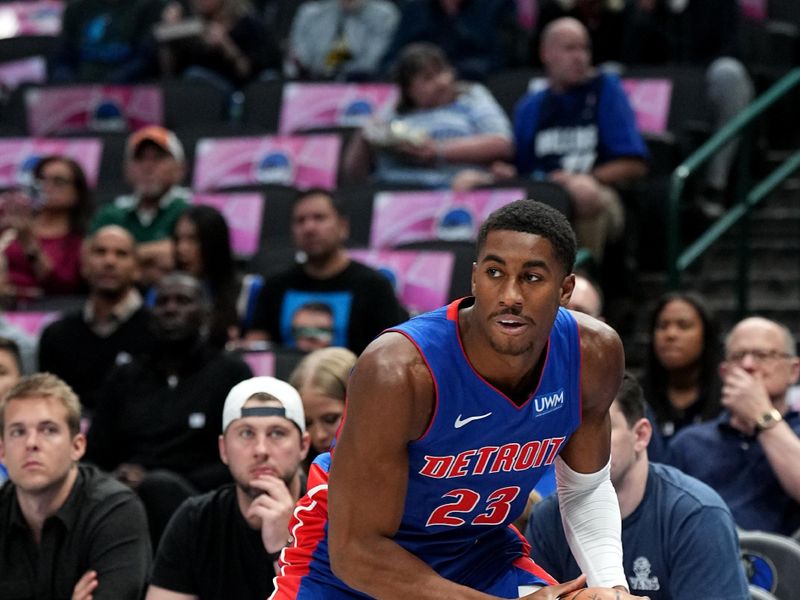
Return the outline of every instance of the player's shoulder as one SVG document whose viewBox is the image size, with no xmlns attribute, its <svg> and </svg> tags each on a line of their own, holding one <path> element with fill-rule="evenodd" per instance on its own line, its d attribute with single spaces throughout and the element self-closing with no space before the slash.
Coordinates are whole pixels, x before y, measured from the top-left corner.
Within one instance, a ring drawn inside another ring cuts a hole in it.
<svg viewBox="0 0 800 600">
<path fill-rule="evenodd" d="M 593 407 L 604 413 L 619 390 L 625 366 L 625 360 L 622 342 L 616 331 L 605 323 L 587 315 L 571 311 L 577 323 L 580 338 L 581 356 L 581 384 L 584 409 L 592 410 Z"/>
<path fill-rule="evenodd" d="M 353 369 L 348 386 L 348 419 L 356 414 L 366 414 L 372 419 L 379 414 L 409 441 L 418 438 L 429 424 L 434 404 L 435 388 L 432 376 L 425 361 L 412 341 L 399 332 L 389 331 L 379 336 L 362 352 Z"/>
<path fill-rule="evenodd" d="M 367 370 L 385 375 L 398 374 L 406 374 L 409 369 L 414 370 L 425 362 L 418 348 L 408 336 L 398 331 L 390 330 L 383 333 L 370 343 L 361 354 L 356 363 L 356 370 Z"/>
<path fill-rule="evenodd" d="M 621 353 L 623 348 L 621 339 L 616 331 L 606 323 L 588 315 L 577 311 L 569 311 L 577 323 L 578 330 L 580 335 L 582 352 L 584 356 L 591 356 L 597 353 L 604 355 L 609 352 L 617 352 Z"/>
</svg>

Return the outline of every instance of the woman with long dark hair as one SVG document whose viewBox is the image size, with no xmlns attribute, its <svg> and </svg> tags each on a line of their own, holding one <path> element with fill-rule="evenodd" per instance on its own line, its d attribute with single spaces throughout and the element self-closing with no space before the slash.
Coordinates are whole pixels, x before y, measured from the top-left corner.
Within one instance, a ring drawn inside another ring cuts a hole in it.
<svg viewBox="0 0 800 600">
<path fill-rule="evenodd" d="M 219 346 L 239 339 L 248 326 L 257 293 L 261 286 L 262 278 L 256 275 L 240 276 L 231 249 L 229 228 L 223 216 L 216 208 L 205 205 L 190 205 L 176 222 L 173 232 L 176 268 L 189 272 L 204 282 L 212 299 L 213 305 L 209 336 L 212 343 Z"/>
<path fill-rule="evenodd" d="M 695 292 L 670 292 L 660 298 L 652 313 L 649 331 L 651 336 L 648 351 L 644 384 L 646 398 L 653 409 L 658 427 L 666 441 L 683 426 L 714 418 L 720 411 L 720 384 L 718 368 L 721 357 L 721 349 L 717 324 L 705 299 Z"/>
</svg>

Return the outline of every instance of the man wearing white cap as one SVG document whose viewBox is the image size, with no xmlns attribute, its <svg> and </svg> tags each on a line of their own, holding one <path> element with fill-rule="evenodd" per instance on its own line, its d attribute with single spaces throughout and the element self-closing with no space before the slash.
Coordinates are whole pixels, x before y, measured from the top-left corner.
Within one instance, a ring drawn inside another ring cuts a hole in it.
<svg viewBox="0 0 800 600">
<path fill-rule="evenodd" d="M 273 563 L 289 538 L 288 522 L 296 501 L 305 490 L 305 476 L 299 467 L 309 448 L 309 437 L 305 430 L 305 418 L 299 394 L 291 385 L 272 377 L 254 377 L 233 386 L 225 401 L 219 445 L 220 457 L 229 468 L 235 483 L 187 500 L 173 516 L 160 543 L 146 600 L 174 600 L 242 598 L 265 598 L 272 591 L 274 572 Z"/>
</svg>

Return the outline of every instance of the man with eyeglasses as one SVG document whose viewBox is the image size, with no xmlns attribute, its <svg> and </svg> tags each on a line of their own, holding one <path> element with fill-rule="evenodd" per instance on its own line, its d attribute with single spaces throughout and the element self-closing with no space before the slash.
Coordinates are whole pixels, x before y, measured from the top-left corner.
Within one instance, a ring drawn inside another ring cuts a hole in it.
<svg viewBox="0 0 800 600">
<path fill-rule="evenodd" d="M 790 408 L 787 401 L 788 390 L 800 377 L 800 360 L 797 356 L 795 338 L 785 326 L 762 317 L 750 317 L 739 322 L 725 338 L 725 359 L 719 368 L 723 383 L 721 401 L 724 411 L 716 420 L 688 427 L 677 434 L 671 443 L 669 462 L 687 473 L 707 483 L 719 493 L 730 507 L 738 526 L 743 529 L 768 531 L 788 535 L 800 528 L 800 414 Z"/>
</svg>

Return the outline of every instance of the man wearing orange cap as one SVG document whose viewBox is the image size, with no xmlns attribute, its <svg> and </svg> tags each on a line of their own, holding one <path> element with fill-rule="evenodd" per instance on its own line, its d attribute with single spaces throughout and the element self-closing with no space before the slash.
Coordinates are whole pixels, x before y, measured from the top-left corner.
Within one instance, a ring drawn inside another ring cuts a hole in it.
<svg viewBox="0 0 800 600">
<path fill-rule="evenodd" d="M 179 186 L 186 173 L 183 145 L 174 133 L 160 126 L 152 125 L 138 130 L 129 137 L 126 145 L 125 164 L 126 179 L 133 189 L 133 194 L 121 196 L 99 209 L 90 227 L 92 233 L 104 225 L 118 225 L 130 231 L 138 245 L 137 249 L 143 268 L 143 280 L 152 278 L 147 276 L 147 271 L 155 268 L 165 272 L 171 270 L 173 261 L 170 234 L 175 223 L 187 205 L 191 194 L 190 189 Z"/>
</svg>

